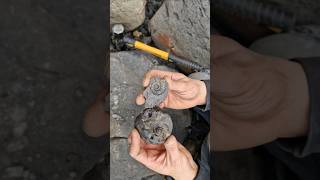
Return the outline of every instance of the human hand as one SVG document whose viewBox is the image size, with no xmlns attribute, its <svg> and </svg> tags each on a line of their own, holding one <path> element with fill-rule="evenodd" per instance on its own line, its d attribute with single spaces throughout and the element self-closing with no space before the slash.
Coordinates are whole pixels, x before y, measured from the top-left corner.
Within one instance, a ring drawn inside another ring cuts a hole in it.
<svg viewBox="0 0 320 180">
<path fill-rule="evenodd" d="M 157 70 L 151 70 L 145 74 L 145 77 L 143 82 L 143 86 L 146 87 L 148 86 L 152 77 L 157 77 L 164 78 L 168 83 L 169 90 L 168 95 L 165 100 L 161 103 L 159 107 L 161 108 L 182 109 L 186 109 L 191 108 L 198 105 L 202 105 L 206 103 L 206 95 L 207 95 L 205 83 L 199 80 L 196 80 L 189 78 L 181 73 L 165 71 Z M 145 103 L 145 99 L 142 93 L 136 99 L 136 104 L 141 105 Z"/>
<path fill-rule="evenodd" d="M 177 141 L 175 137 L 171 135 L 164 144 L 159 145 L 147 144 L 140 138 L 138 131 L 135 128 L 130 134 L 128 138 L 129 146 L 130 144 L 129 151 L 130 156 L 139 162 L 143 164 L 148 168 L 160 174 L 161 174 L 173 177 L 176 180 L 190 180 L 194 179 L 197 173 L 198 167 L 194 161 L 190 153 Z"/>
<path fill-rule="evenodd" d="M 261 55 L 249 50 L 232 40 L 221 36 L 214 36 L 211 40 L 213 45 L 212 47 L 213 83 L 213 93 L 211 97 L 213 98 L 213 112 L 214 116 L 213 131 L 213 143 L 214 150 L 229 150 L 247 148 L 263 144 L 282 137 L 293 137 L 305 135 L 308 127 L 307 117 L 308 111 L 308 92 L 306 78 L 302 68 L 299 64 L 283 59 Z"/>
<path fill-rule="evenodd" d="M 110 114 L 109 113 L 105 111 L 105 97 L 107 92 L 105 88 L 101 89 L 95 100 L 96 101 L 92 104 L 91 104 L 84 116 L 83 125 L 83 129 L 86 134 L 91 137 L 99 137 L 109 133 L 109 127 L 108 122 L 110 118 Z"/>
</svg>

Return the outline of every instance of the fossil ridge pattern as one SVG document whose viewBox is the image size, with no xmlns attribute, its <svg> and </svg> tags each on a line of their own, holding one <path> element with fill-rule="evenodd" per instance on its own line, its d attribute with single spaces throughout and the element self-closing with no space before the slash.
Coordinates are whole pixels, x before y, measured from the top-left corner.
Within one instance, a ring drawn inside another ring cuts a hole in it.
<svg viewBox="0 0 320 180">
<path fill-rule="evenodd" d="M 149 109 L 145 109 L 139 114 L 135 120 L 135 127 L 139 132 L 143 140 L 150 144 L 163 144 L 167 138 L 171 135 L 173 127 L 173 124 L 171 118 L 168 114 L 162 112 L 157 108 L 147 108 Z"/>
<path fill-rule="evenodd" d="M 153 77 L 155 78 L 151 78 L 149 86 L 147 87 L 143 93 L 144 96 L 146 100 L 145 104 L 145 108 L 153 108 L 160 105 L 160 103 L 164 101 L 168 94 L 168 84 L 165 79 L 162 79 L 158 77 Z"/>
</svg>

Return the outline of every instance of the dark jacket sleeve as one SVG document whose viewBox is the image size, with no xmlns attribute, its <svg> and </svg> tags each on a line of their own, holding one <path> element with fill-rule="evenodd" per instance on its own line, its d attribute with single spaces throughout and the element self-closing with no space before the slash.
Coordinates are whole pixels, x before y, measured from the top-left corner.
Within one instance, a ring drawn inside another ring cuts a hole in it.
<svg viewBox="0 0 320 180">
<path fill-rule="evenodd" d="M 310 103 L 309 108 L 310 106 L 309 113 L 309 131 L 307 137 L 303 138 L 295 138 L 287 140 L 278 140 L 277 142 L 283 150 L 293 153 L 297 157 L 304 157 L 314 153 L 320 153 L 320 57 L 318 58 L 313 58 L 295 59 L 292 61 L 299 63 L 303 68 L 305 72 L 307 80 L 309 92 Z"/>
<path fill-rule="evenodd" d="M 201 111 L 205 112 L 210 110 L 210 80 L 204 80 L 203 82 L 205 83 L 207 91 L 206 100 L 206 104 L 201 106 L 197 106 L 196 108 L 200 109 Z"/>
</svg>

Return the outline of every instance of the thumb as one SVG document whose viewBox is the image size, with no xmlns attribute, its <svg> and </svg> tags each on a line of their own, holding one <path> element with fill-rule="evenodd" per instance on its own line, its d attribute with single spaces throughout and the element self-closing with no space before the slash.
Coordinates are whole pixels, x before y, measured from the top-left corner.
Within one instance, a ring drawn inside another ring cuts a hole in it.
<svg viewBox="0 0 320 180">
<path fill-rule="evenodd" d="M 166 141 L 164 144 L 166 150 L 168 154 L 171 158 L 177 158 L 179 154 L 179 144 L 175 137 L 172 134 Z"/>
</svg>

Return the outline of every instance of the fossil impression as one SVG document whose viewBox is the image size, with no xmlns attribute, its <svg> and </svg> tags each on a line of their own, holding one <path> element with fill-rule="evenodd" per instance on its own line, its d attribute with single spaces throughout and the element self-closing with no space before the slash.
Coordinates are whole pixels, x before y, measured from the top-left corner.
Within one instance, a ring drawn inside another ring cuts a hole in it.
<svg viewBox="0 0 320 180">
<path fill-rule="evenodd" d="M 138 115 L 135 121 L 135 127 L 139 132 L 141 136 L 147 143 L 152 144 L 163 144 L 167 138 L 171 135 L 173 127 L 173 124 L 171 118 L 168 114 L 161 112 L 159 109 L 155 108 L 147 108 L 149 109 L 144 109 L 143 112 Z"/>
<path fill-rule="evenodd" d="M 145 109 L 136 117 L 135 122 L 135 127 L 139 132 L 141 136 L 147 143 L 152 144 L 160 144 L 164 143 L 167 138 L 172 134 L 173 124 L 171 118 L 168 114 L 161 112 L 158 107 L 161 102 L 167 97 L 168 93 L 168 84 L 165 79 L 157 77 L 150 79 L 150 83 L 143 93 L 146 100 L 145 103 Z"/>
<path fill-rule="evenodd" d="M 152 108 L 160 105 L 161 102 L 164 101 L 168 94 L 168 84 L 165 79 L 162 79 L 158 77 L 155 77 L 151 79 L 149 85 L 145 90 L 143 93 L 144 96 L 146 100 L 145 104 L 145 108 Z"/>
</svg>

